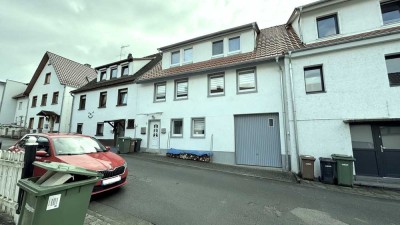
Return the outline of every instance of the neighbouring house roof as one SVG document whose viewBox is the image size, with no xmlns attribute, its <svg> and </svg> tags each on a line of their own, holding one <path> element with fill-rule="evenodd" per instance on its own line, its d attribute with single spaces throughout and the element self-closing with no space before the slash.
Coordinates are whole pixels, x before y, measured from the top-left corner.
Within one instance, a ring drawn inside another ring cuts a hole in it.
<svg viewBox="0 0 400 225">
<path fill-rule="evenodd" d="M 12 97 L 13 99 L 17 99 L 26 97 L 28 96 L 23 93 L 25 92 L 21 93 Z"/>
<path fill-rule="evenodd" d="M 154 57 L 149 56 L 141 58 L 134 58 L 133 59 L 132 54 L 129 54 L 127 58 L 125 59 L 110 63 L 96 67 L 95 69 L 98 70 L 105 68 L 107 68 L 114 65 L 117 65 L 127 62 L 137 61 L 142 60 L 150 60 L 154 58 Z"/>
<path fill-rule="evenodd" d="M 47 51 L 44 55 L 31 80 L 24 94 L 28 96 L 30 92 L 35 84 L 48 60 L 53 66 L 59 81 L 63 85 L 72 86 L 70 87 L 78 88 L 86 84 L 93 79 L 97 77 L 97 73 L 94 69 L 63 57 Z"/>
<path fill-rule="evenodd" d="M 206 72 L 217 69 L 221 69 L 243 64 L 255 62 L 280 56 L 289 51 L 299 49 L 303 47 L 300 40 L 294 30 L 290 26 L 286 27 L 286 25 L 280 25 L 260 30 L 261 31 L 257 37 L 255 50 L 251 52 L 238 54 L 209 60 L 185 65 L 162 70 L 161 61 L 148 71 L 138 78 L 138 82 L 143 82 L 152 80 L 161 79 L 192 73 Z"/>
<path fill-rule="evenodd" d="M 160 62 L 162 57 L 161 54 L 156 54 L 144 57 L 144 58 L 149 59 L 153 59 L 133 75 L 123 77 L 115 79 L 110 80 L 98 81 L 95 79 L 90 82 L 86 85 L 79 88 L 75 90 L 71 91 L 71 93 L 81 93 L 87 91 L 95 90 L 100 89 L 116 86 L 124 85 L 127 84 L 132 83 L 140 76 L 146 72 Z"/>
<path fill-rule="evenodd" d="M 56 113 L 52 111 L 49 111 L 44 110 L 40 111 L 37 115 L 38 116 L 43 116 L 48 117 L 52 116 L 54 117 L 58 117 L 60 116 Z"/>
<path fill-rule="evenodd" d="M 202 41 L 221 36 L 224 36 L 230 33 L 253 29 L 256 33 L 259 33 L 260 31 L 256 22 L 252 22 L 254 23 L 251 23 L 232 28 L 208 34 L 194 38 L 180 42 L 159 48 L 158 50 L 163 51 L 170 49 L 176 48 L 185 45 L 190 44 L 196 42 Z"/>
<path fill-rule="evenodd" d="M 306 44 L 304 48 L 297 50 L 298 51 L 303 51 L 312 49 L 317 48 L 324 47 L 341 44 L 368 39 L 387 35 L 400 33 L 400 26 L 395 26 L 397 27 L 393 27 L 376 30 L 371 31 L 352 35 L 332 39 L 324 41 L 307 44 Z"/>
</svg>

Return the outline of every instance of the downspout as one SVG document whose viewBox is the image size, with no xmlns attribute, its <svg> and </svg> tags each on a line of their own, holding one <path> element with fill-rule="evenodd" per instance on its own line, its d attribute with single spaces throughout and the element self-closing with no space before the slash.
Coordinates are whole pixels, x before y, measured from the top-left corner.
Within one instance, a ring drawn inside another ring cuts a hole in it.
<svg viewBox="0 0 400 225">
<path fill-rule="evenodd" d="M 299 14 L 298 25 L 299 29 L 300 37 L 301 42 L 304 43 L 303 39 L 303 35 L 301 25 L 301 16 L 303 8 L 302 6 L 300 7 L 299 8 Z"/>
<path fill-rule="evenodd" d="M 29 95 L 26 97 L 28 98 L 26 110 L 25 119 L 24 127 L 27 128 L 28 128 L 27 125 L 27 119 L 29 107 L 30 101 Z"/>
<path fill-rule="evenodd" d="M 276 62 L 280 71 L 280 78 L 281 94 L 282 110 L 284 125 L 284 130 L 285 136 L 284 134 L 285 150 L 285 166 L 287 171 L 290 171 L 291 167 L 289 164 L 289 139 L 288 137 L 290 133 L 287 125 L 288 125 L 287 107 L 287 103 L 285 95 L 286 91 L 286 87 L 284 79 L 284 73 L 282 67 L 279 62 L 279 56 L 278 56 L 274 59 L 276 59 Z"/>
<path fill-rule="evenodd" d="M 70 94 L 72 97 L 73 98 L 72 103 L 70 118 L 70 120 L 69 125 L 70 123 L 69 129 L 69 133 L 72 133 L 71 129 L 72 127 L 72 117 L 74 109 L 75 94 L 74 96 L 74 94 L 70 92 Z"/>
<path fill-rule="evenodd" d="M 61 121 L 62 115 L 64 104 L 64 100 L 66 96 L 65 95 L 66 89 L 66 85 L 64 85 L 63 97 L 62 99 L 61 106 L 60 117 L 59 126 L 58 133 L 60 133 L 60 130 L 62 126 L 61 127 L 61 123 L 62 119 Z"/>
<path fill-rule="evenodd" d="M 295 143 L 296 154 L 297 160 L 297 168 L 299 172 L 300 170 L 300 163 L 298 137 L 297 117 L 297 113 L 296 109 L 295 98 L 294 88 L 293 75 L 292 61 L 291 59 L 292 53 L 293 52 L 289 51 L 289 66 L 290 82 L 291 94 L 292 102 L 291 100 L 292 106 L 292 110 L 294 127 Z"/>
</svg>

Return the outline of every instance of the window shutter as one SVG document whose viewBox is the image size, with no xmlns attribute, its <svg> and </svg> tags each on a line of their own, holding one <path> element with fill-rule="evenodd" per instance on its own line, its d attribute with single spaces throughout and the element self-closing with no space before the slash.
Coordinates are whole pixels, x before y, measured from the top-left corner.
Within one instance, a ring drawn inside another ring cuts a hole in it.
<svg viewBox="0 0 400 225">
<path fill-rule="evenodd" d="M 183 82 L 178 82 L 177 85 L 177 96 L 175 97 L 186 97 L 187 95 L 188 89 L 188 85 L 187 81 Z"/>
<path fill-rule="evenodd" d="M 223 76 L 219 76 L 217 77 L 210 77 L 210 92 L 212 93 L 216 93 L 223 92 L 224 90 L 224 80 Z"/>
<path fill-rule="evenodd" d="M 166 86 L 164 84 L 162 85 L 157 85 L 156 95 L 156 99 L 164 99 L 165 97 L 166 90 Z"/>
<path fill-rule="evenodd" d="M 204 119 L 194 119 L 193 122 L 194 132 L 195 136 L 197 134 L 204 134 L 205 127 L 205 123 Z"/>
<path fill-rule="evenodd" d="M 239 90 L 255 89 L 255 76 L 254 72 L 249 72 L 245 73 L 239 74 Z"/>
</svg>

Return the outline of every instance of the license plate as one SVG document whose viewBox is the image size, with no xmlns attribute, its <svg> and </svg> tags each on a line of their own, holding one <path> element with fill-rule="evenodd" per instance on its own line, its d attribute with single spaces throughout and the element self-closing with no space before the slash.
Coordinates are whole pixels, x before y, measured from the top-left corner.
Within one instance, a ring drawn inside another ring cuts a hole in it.
<svg viewBox="0 0 400 225">
<path fill-rule="evenodd" d="M 121 176 L 117 176 L 115 177 L 103 180 L 102 183 L 103 186 L 108 185 L 115 183 L 119 181 L 121 181 Z"/>
</svg>

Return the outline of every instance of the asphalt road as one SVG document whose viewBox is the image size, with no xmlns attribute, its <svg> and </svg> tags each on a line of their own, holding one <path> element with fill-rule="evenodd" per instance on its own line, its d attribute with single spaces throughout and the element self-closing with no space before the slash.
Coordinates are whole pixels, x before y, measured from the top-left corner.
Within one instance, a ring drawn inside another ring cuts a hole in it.
<svg viewBox="0 0 400 225">
<path fill-rule="evenodd" d="M 244 225 L 249 224 L 332 224 L 338 225 L 347 224 L 400 224 L 400 202 L 360 196 L 330 191 L 317 188 L 302 187 L 296 184 L 278 182 L 213 171 L 187 167 L 135 158 L 134 156 L 126 156 L 130 172 L 128 179 L 129 184 L 117 191 L 96 197 L 92 200 L 90 208 L 112 218 L 119 217 L 119 221 L 125 217 L 129 225 L 129 216 L 138 217 L 158 225 L 201 224 L 231 225 L 236 224 Z"/>
</svg>

